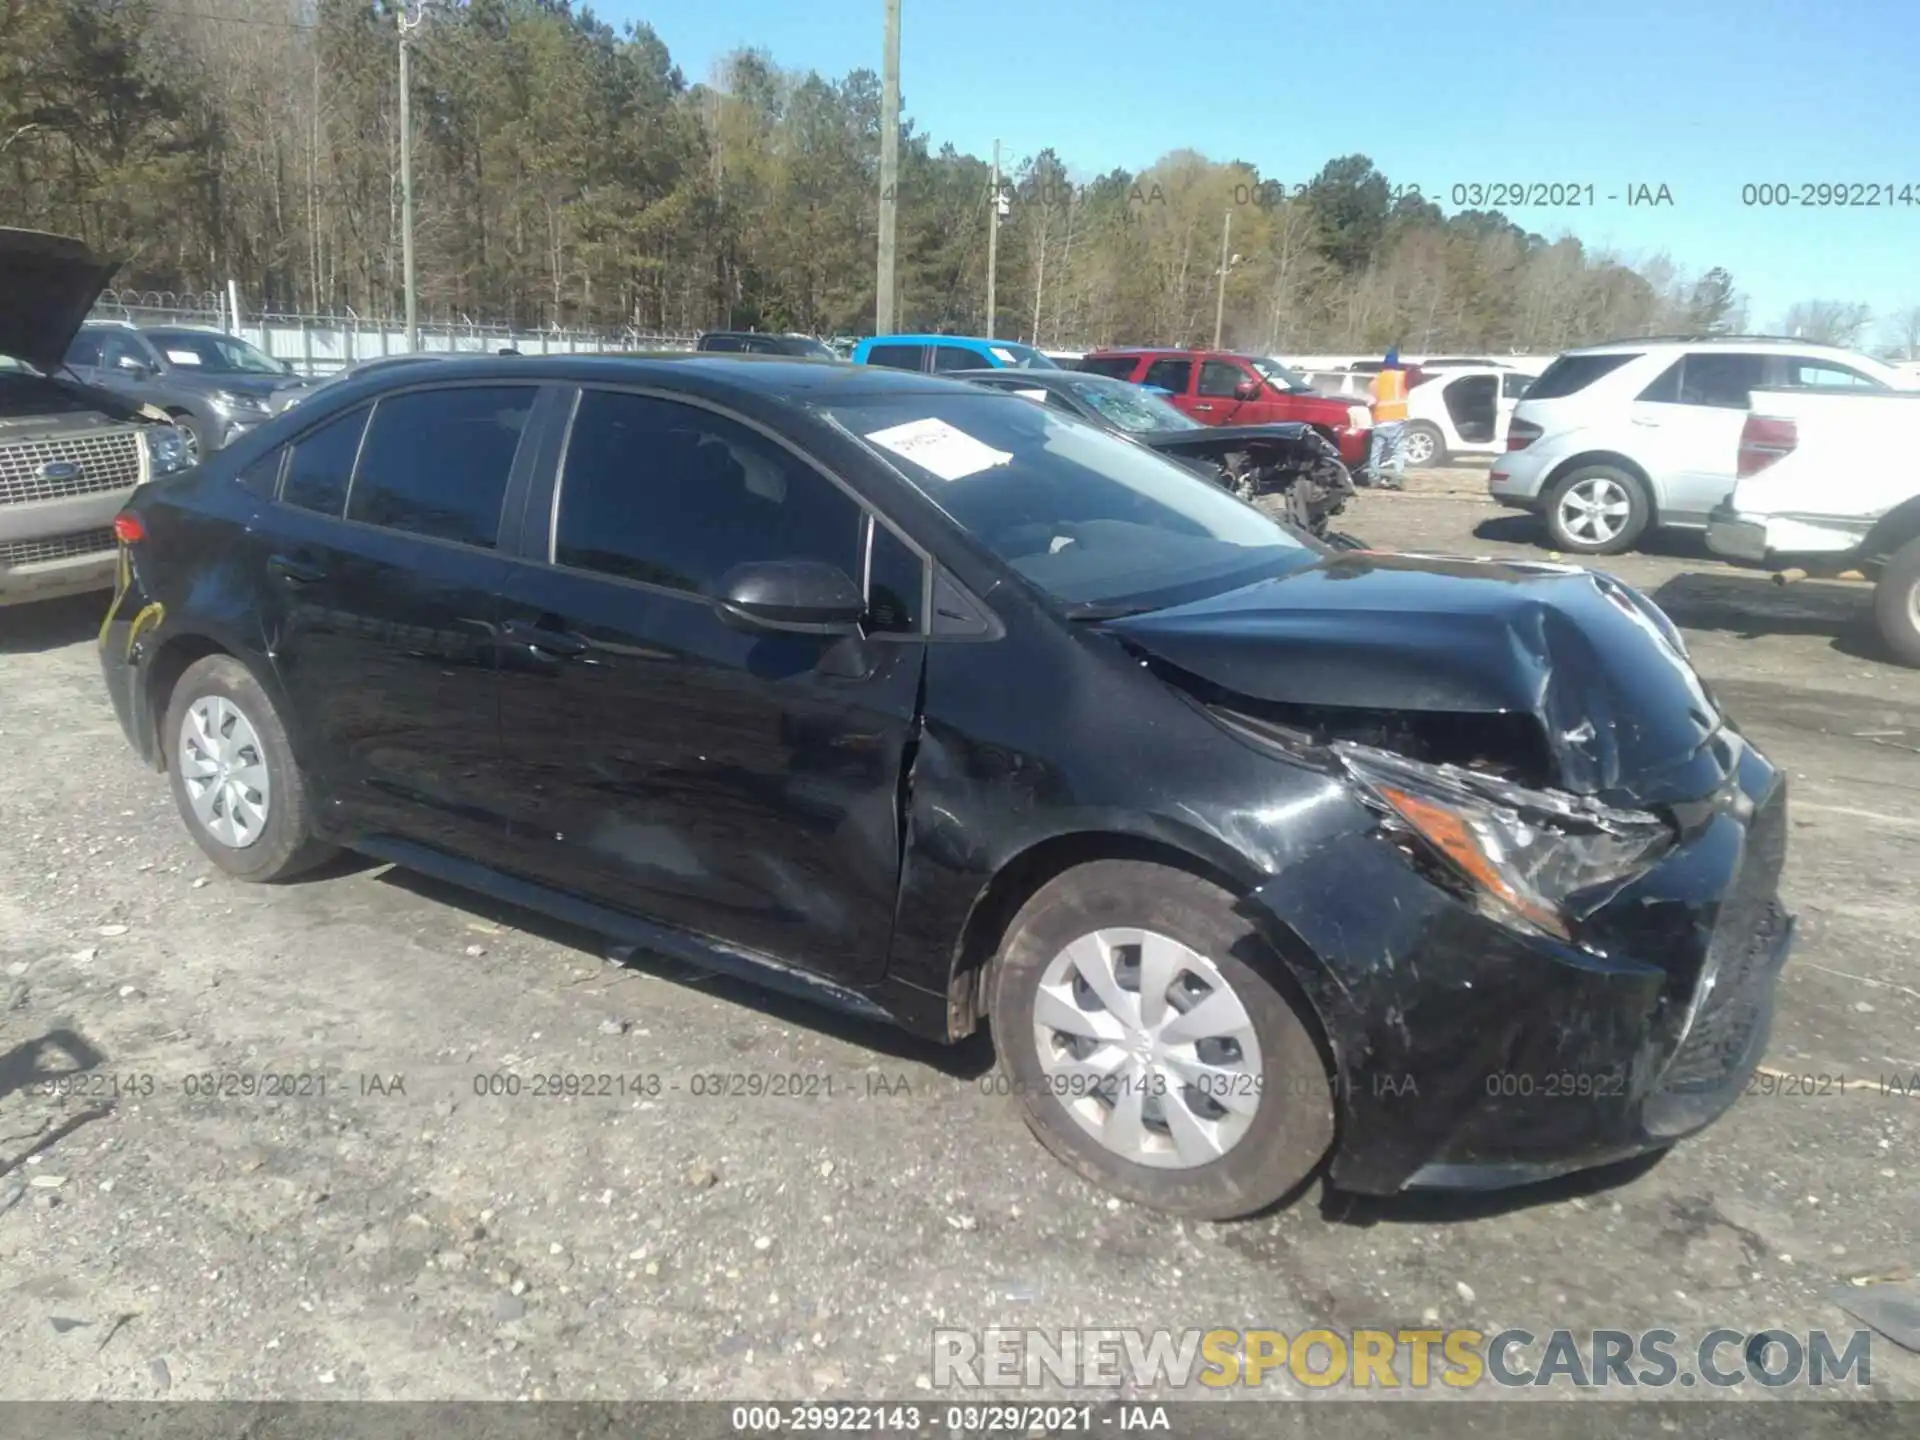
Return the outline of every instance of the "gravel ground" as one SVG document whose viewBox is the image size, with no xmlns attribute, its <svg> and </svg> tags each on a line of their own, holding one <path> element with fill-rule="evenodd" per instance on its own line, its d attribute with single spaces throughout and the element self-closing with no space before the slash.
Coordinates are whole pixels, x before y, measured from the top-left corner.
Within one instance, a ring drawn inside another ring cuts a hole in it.
<svg viewBox="0 0 1920 1440">
<path fill-rule="evenodd" d="M 1658 1164 L 1504 1196 L 1373 1201 L 1314 1194 L 1289 1211 L 1237 1225 L 1184 1225 L 1105 1199 L 1050 1160 L 982 1081 L 992 1061 L 985 1039 L 949 1052 L 734 984 L 607 955 L 595 938 L 387 868 L 346 862 L 288 888 L 248 888 L 220 877 L 187 838 L 161 778 L 137 767 L 106 704 L 91 644 L 97 601 L 0 613 L 0 738 L 11 760 L 0 801 L 0 1392 L 13 1398 L 929 1398 L 933 1327 L 1031 1326 L 1616 1328 L 1854 1330 L 1829 1297 L 1835 1285 L 1915 1264 L 1920 1098 L 1881 1092 L 1878 1076 L 1920 1074 L 1920 908 L 1907 885 L 1920 845 L 1920 677 L 1875 659 L 1859 587 L 1774 587 L 1677 543 L 1609 566 L 1655 595 L 1685 628 L 1700 667 L 1797 786 L 1787 893 L 1802 922 L 1768 1065 L 1870 1083 L 1755 1096 Z M 1344 527 L 1386 547 L 1540 555 L 1527 522 L 1486 505 L 1474 471 L 1424 473 L 1404 495 L 1361 494 Z M 534 1076 L 560 1072 L 660 1078 L 658 1095 L 538 1096 Z M 1882 1340 L 1872 1350 L 1878 1392 L 1920 1400 L 1920 1358 Z M 294 1076 L 294 1095 L 209 1094 L 220 1076 Z M 479 1094 L 490 1076 L 516 1076 L 521 1093 Z M 701 1094 L 726 1075 L 754 1093 Z"/>
</svg>

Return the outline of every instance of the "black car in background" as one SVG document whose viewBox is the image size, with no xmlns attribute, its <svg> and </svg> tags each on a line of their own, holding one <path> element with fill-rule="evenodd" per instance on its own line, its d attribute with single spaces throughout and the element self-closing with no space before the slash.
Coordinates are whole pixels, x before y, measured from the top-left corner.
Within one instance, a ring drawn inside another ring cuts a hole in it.
<svg viewBox="0 0 1920 1440">
<path fill-rule="evenodd" d="M 1267 513 L 1340 548 L 1359 548 L 1362 542 L 1327 530 L 1332 517 L 1342 512 L 1354 492 L 1353 480 L 1340 460 L 1337 445 L 1307 423 L 1287 422 L 1238 426 L 1210 426 L 1193 419 L 1148 388 L 1109 376 L 1071 370 L 1016 371 L 980 369 L 949 372 L 955 378 L 1014 393 L 1126 436 L 1207 476 Z"/>
<path fill-rule="evenodd" d="M 823 341 L 806 335 L 777 333 L 716 331 L 703 333 L 695 344 L 698 351 L 712 353 L 736 353 L 838 360 L 845 358 Z"/>
<path fill-rule="evenodd" d="M 99 640 L 108 693 L 139 756 L 165 772 L 195 840 L 231 876 L 293 878 L 342 844 L 641 945 L 952 1041 L 990 1023 L 1004 1084 L 1043 1143 L 1084 1176 L 1136 1200 L 1190 1216 L 1240 1216 L 1290 1194 L 1318 1169 L 1356 1192 L 1513 1184 L 1664 1147 L 1731 1105 L 1760 1058 L 1790 925 L 1776 898 L 1785 835 L 1784 778 L 1721 714 L 1660 611 L 1610 577 L 1558 567 L 1328 552 L 1147 448 L 1066 414 L 965 383 L 871 367 L 679 358 L 526 357 L 403 367 L 323 390 L 194 471 L 141 487 L 121 514 L 122 580 Z"/>
</svg>

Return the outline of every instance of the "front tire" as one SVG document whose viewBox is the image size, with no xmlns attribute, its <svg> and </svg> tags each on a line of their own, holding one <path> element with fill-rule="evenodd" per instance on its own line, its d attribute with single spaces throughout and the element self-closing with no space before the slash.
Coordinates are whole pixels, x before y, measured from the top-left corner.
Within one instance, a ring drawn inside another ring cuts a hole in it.
<svg viewBox="0 0 1920 1440">
<path fill-rule="evenodd" d="M 1555 550 L 1584 555 L 1611 555 L 1626 552 L 1636 544 L 1651 520 L 1651 502 L 1639 478 L 1616 466 L 1590 465 L 1574 469 L 1552 486 L 1543 505 L 1548 533 Z"/>
<path fill-rule="evenodd" d="M 204 439 L 200 425 L 191 414 L 181 411 L 170 412 L 174 426 L 179 433 L 188 454 L 190 463 L 197 465 L 206 458 Z"/>
<path fill-rule="evenodd" d="M 1901 664 L 1920 668 L 1920 539 L 1915 539 L 1896 552 L 1885 563 L 1876 585 L 1873 604 L 1876 628 L 1883 642 Z"/>
<path fill-rule="evenodd" d="M 212 655 L 195 662 L 180 677 L 169 700 L 163 731 L 168 771 L 176 803 L 194 839 L 220 869 L 237 878 L 262 884 L 286 879 L 323 862 L 334 850 L 311 836 L 311 801 L 281 720 L 262 687 L 242 663 L 228 655 Z"/>
<path fill-rule="evenodd" d="M 1292 1194 L 1314 1173 L 1332 1143 L 1335 1119 L 1327 1068 L 1306 1019 L 1269 976 L 1279 962 L 1248 922 L 1235 914 L 1232 894 L 1198 877 L 1151 863 L 1099 860 L 1068 871 L 1037 891 L 1013 922 L 995 970 L 990 994 L 991 1022 L 1002 1075 L 1034 1133 L 1053 1154 L 1089 1181 L 1128 1200 L 1179 1216 L 1220 1221 L 1256 1213 Z"/>
</svg>

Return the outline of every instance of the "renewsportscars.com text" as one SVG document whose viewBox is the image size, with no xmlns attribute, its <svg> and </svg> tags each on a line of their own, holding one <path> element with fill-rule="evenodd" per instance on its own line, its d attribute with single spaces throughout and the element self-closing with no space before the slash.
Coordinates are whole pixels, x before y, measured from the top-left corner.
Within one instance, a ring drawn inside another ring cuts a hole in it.
<svg viewBox="0 0 1920 1440">
<path fill-rule="evenodd" d="M 1046 1385 L 1106 1389 L 1124 1384 L 1154 1392 L 1272 1386 L 1366 1390 L 1507 1388 L 1630 1389 L 1871 1386 L 1871 1333 L 1710 1330 L 1690 1338 L 1672 1330 L 1504 1330 L 1435 1329 L 1273 1330 L 935 1330 L 931 1379 L 935 1390 L 1036 1389 Z"/>
</svg>

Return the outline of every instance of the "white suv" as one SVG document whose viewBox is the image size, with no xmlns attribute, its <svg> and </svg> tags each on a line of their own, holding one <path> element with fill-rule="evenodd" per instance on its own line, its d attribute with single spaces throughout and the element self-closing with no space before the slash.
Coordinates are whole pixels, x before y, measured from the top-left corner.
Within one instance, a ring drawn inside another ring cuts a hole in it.
<svg viewBox="0 0 1920 1440">
<path fill-rule="evenodd" d="M 1490 469 L 1489 492 L 1497 501 L 1542 515 L 1553 547 L 1578 554 L 1616 554 L 1631 548 L 1649 527 L 1705 529 L 1710 512 L 1732 490 L 1750 392 L 1757 389 L 1880 390 L 1914 389 L 1916 382 L 1893 367 L 1852 351 L 1788 338 L 1701 336 L 1621 341 L 1564 353 L 1527 390 L 1508 425 L 1507 450 Z"/>
</svg>

